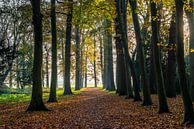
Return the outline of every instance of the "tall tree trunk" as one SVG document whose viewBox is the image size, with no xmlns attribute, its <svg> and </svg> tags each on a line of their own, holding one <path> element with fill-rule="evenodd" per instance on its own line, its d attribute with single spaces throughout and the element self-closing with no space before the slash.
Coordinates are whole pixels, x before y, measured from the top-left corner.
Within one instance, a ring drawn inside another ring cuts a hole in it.
<svg viewBox="0 0 194 129">
<path fill-rule="evenodd" d="M 33 71 L 33 80 L 32 95 L 30 104 L 27 110 L 28 111 L 33 111 L 48 110 L 45 106 L 43 102 L 42 95 L 42 80 L 41 76 L 42 66 L 42 46 L 42 15 L 40 11 L 40 0 L 31 0 L 32 8 L 33 12 L 33 16 L 34 34 L 34 41 L 35 39 L 34 46 L 34 54 Z"/>
<path fill-rule="evenodd" d="M 116 62 L 117 60 L 116 65 L 116 79 L 117 91 L 119 95 L 127 95 L 127 86 L 125 74 L 126 71 L 125 66 L 125 61 L 123 47 L 121 42 L 122 42 L 121 40 L 119 26 L 118 20 L 118 16 L 116 16 L 115 21 L 115 29 L 116 35 L 115 39 L 116 51 L 117 57 Z"/>
<path fill-rule="evenodd" d="M 97 61 L 96 54 L 96 36 L 94 32 L 94 63 L 93 61 L 94 69 L 94 79 L 95 87 L 97 87 L 97 77 L 96 64 L 96 59 Z"/>
<path fill-rule="evenodd" d="M 107 84 L 107 66 L 108 62 L 106 61 L 108 61 L 107 56 L 107 49 L 105 49 L 105 48 L 107 41 L 107 37 L 106 32 L 107 34 L 106 29 L 107 31 L 106 25 L 106 21 L 103 21 L 104 34 L 103 37 L 103 44 L 104 50 L 102 51 L 104 51 L 103 55 L 104 59 L 103 57 L 103 62 L 104 66 L 103 71 L 104 78 L 102 79 L 104 80 L 103 85 L 103 89 L 105 89 Z"/>
<path fill-rule="evenodd" d="M 88 48 L 85 44 L 85 49 L 86 47 L 85 52 L 85 68 L 84 66 L 85 70 L 85 76 L 84 74 L 85 78 L 85 88 L 87 88 L 87 71 L 88 57 L 87 56 L 88 52 L 87 54 Z"/>
<path fill-rule="evenodd" d="M 156 80 L 154 75 L 153 62 L 153 50 L 152 41 L 149 36 L 148 31 L 147 23 L 148 24 L 149 24 L 150 18 L 150 10 L 149 1 L 147 1 L 146 4 L 148 5 L 147 12 L 146 16 L 144 20 L 145 21 L 142 29 L 142 33 L 144 42 L 147 42 L 145 41 L 149 42 L 148 44 L 150 48 L 149 52 L 151 53 L 148 54 L 148 51 L 147 54 L 148 56 L 149 54 L 149 57 L 150 55 L 148 62 L 149 62 L 149 66 L 148 64 L 147 66 L 149 70 L 149 81 L 150 93 L 153 94 L 157 94 L 157 89 L 155 80 Z M 146 52 L 146 51 L 148 50 L 144 51 Z"/>
<path fill-rule="evenodd" d="M 100 47 L 100 63 L 101 73 L 102 83 L 104 86 L 104 73 L 103 70 L 104 72 L 103 61 L 103 46 L 102 42 L 103 44 L 100 31 L 99 29 L 99 33 Z"/>
<path fill-rule="evenodd" d="M 45 75 L 43 67 L 42 70 L 42 86 L 44 89 L 45 85 L 44 80 L 45 78 L 44 77 Z M 24 74 L 23 77 L 25 76 Z M 24 73 L 23 71 L 22 73 Z"/>
<path fill-rule="evenodd" d="M 80 89 L 83 88 L 83 77 L 84 79 L 83 72 L 84 72 L 83 67 L 83 53 L 82 49 L 80 49 L 81 53 L 80 51 Z M 80 32 L 81 34 L 81 31 Z"/>
<path fill-rule="evenodd" d="M 180 84 L 181 88 L 183 101 L 184 105 L 184 119 L 183 124 L 187 124 L 194 123 L 194 115 L 192 101 L 188 91 L 188 85 L 187 81 L 185 68 L 184 53 L 184 38 L 183 21 L 183 10 L 184 0 L 175 0 L 176 6 L 176 18 L 177 24 L 176 22 L 177 36 L 176 34 L 177 39 L 176 44 L 177 42 L 177 57 L 178 71 L 180 80 Z"/>
<path fill-rule="evenodd" d="M 153 49 L 153 44 L 152 46 L 153 42 L 152 44 L 153 41 L 151 41 L 151 47 L 150 45 L 151 49 L 150 62 L 150 67 L 149 80 L 150 90 L 151 94 L 157 94 L 157 88 L 156 81 L 156 77 L 152 75 L 154 75 L 154 68 L 153 70 L 154 66 L 154 63 L 153 58 L 154 60 Z"/>
<path fill-rule="evenodd" d="M 10 70 L 9 77 L 9 87 L 12 88 L 13 86 L 13 82 L 12 84 L 13 80 L 13 75 L 12 70 Z"/>
<path fill-rule="evenodd" d="M 167 66 L 167 73 L 166 77 L 167 77 L 166 81 L 166 85 L 165 90 L 166 88 L 166 93 L 167 97 L 172 98 L 172 97 L 176 97 L 176 50 L 175 52 L 176 48 L 175 49 L 176 45 L 176 28 L 175 17 L 176 19 L 175 11 L 172 16 L 171 23 L 170 22 L 169 37 L 168 53 Z"/>
<path fill-rule="evenodd" d="M 131 6 L 133 21 L 136 37 L 137 46 L 137 50 L 139 54 L 137 55 L 139 55 L 139 59 L 138 61 L 140 65 L 141 77 L 141 81 L 143 85 L 143 97 L 144 95 L 143 105 L 151 105 L 152 103 L 150 92 L 150 90 L 148 84 L 148 80 L 146 70 L 145 61 L 144 52 L 143 43 L 142 39 L 141 34 L 140 26 L 137 11 L 136 13 L 137 7 L 137 1 L 135 0 L 129 0 L 129 2 Z"/>
<path fill-rule="evenodd" d="M 151 0 L 150 0 L 151 8 L 151 14 L 152 22 L 151 20 L 152 32 L 152 37 L 153 47 L 153 51 L 154 59 L 153 57 L 154 67 L 154 71 L 156 78 L 156 82 L 158 89 L 159 106 L 159 113 L 169 112 L 167 101 L 167 100 L 164 87 L 164 82 L 162 70 L 161 65 L 160 57 L 160 53 L 159 48 L 157 44 L 159 43 L 158 22 L 157 15 L 157 10 L 155 1 Z"/>
<path fill-rule="evenodd" d="M 129 63 L 127 67 L 129 68 L 127 69 L 129 70 L 125 71 L 129 73 L 126 73 L 128 77 L 129 81 L 127 82 L 129 83 L 127 88 L 128 94 L 126 98 L 134 98 L 135 102 L 137 97 L 134 97 L 133 92 L 133 90 L 131 82 L 131 76 L 133 79 L 133 83 L 135 88 L 136 87 L 138 83 L 137 82 L 136 74 L 133 73 L 135 73 L 135 69 L 132 68 L 134 68 L 132 60 L 129 54 L 128 45 L 128 33 L 127 18 L 127 14 L 128 0 L 122 0 L 120 1 L 121 4 L 120 8 L 122 19 L 123 17 L 123 24 L 124 30 L 126 37 L 127 40 L 126 45 L 123 46 L 126 52 L 126 60 L 127 58 L 126 62 Z M 132 73 L 132 76 L 131 75 Z"/>
<path fill-rule="evenodd" d="M 18 90 L 20 86 L 19 75 L 20 77 L 19 72 L 19 57 L 17 57 L 16 62 L 16 84 L 17 82 L 16 86 Z"/>
<path fill-rule="evenodd" d="M 104 76 L 106 76 L 106 84 L 105 86 L 106 90 L 112 91 L 115 90 L 114 78 L 113 69 L 113 61 L 112 46 L 112 34 L 110 32 L 111 25 L 111 21 L 107 20 L 105 20 L 105 35 L 106 41 L 104 43 L 104 54 L 105 52 L 104 56 L 106 60 L 105 59 L 106 64 L 105 64 L 107 72 L 106 73 Z"/>
<path fill-rule="evenodd" d="M 81 66 L 80 62 L 81 64 L 80 59 L 80 31 L 79 26 L 76 26 L 75 29 L 75 33 L 76 47 L 76 71 L 75 75 L 76 73 L 75 82 L 75 90 L 80 90 L 80 71 L 81 73 L 80 64 Z"/>
<path fill-rule="evenodd" d="M 118 17 L 119 29 L 121 36 L 123 49 L 124 49 L 125 65 L 126 70 L 125 73 L 126 81 L 129 81 L 125 84 L 127 84 L 127 91 L 128 93 L 127 98 L 133 98 L 133 94 L 131 84 L 131 78 L 128 77 L 130 77 L 129 74 L 130 74 L 129 71 L 130 73 L 129 65 L 130 65 L 132 72 L 133 75 L 133 70 L 131 66 L 133 65 L 132 62 L 130 55 L 129 57 L 128 46 L 128 42 L 126 29 L 124 25 L 124 18 L 122 14 L 123 14 L 122 7 L 125 6 L 126 3 L 125 0 L 119 1 L 120 0 L 116 0 L 116 8 Z"/>
<path fill-rule="evenodd" d="M 193 102 L 194 102 L 194 11 L 192 10 L 186 10 L 186 13 L 189 24 L 190 33 L 189 37 L 190 41 L 190 79 L 191 91 L 190 89 L 191 93 L 191 97 Z M 194 6 L 194 2 L 193 0 L 189 0 L 190 7 L 193 8 Z"/>
<path fill-rule="evenodd" d="M 66 37 L 65 52 L 65 74 L 64 89 L 64 95 L 67 95 L 72 94 L 70 80 L 70 74 L 71 58 L 71 42 L 72 26 L 72 20 L 73 6 L 73 2 L 72 0 L 68 0 L 69 4 L 69 8 L 68 12 L 69 11 L 67 15 L 66 28 Z"/>
<path fill-rule="evenodd" d="M 46 87 L 49 88 L 49 50 L 48 45 L 45 45 L 46 55 Z"/>
<path fill-rule="evenodd" d="M 55 0 L 51 0 L 51 24 L 52 40 L 52 65 L 51 80 L 50 94 L 48 102 L 57 102 L 56 92 L 57 84 L 57 42 L 56 27 L 56 16 L 55 9 L 56 11 L 55 6 Z"/>
</svg>

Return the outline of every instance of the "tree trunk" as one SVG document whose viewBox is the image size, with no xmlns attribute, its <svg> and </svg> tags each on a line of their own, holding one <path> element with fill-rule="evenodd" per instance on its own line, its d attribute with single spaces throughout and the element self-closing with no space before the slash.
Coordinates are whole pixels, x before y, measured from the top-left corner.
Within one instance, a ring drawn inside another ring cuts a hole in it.
<svg viewBox="0 0 194 129">
<path fill-rule="evenodd" d="M 174 12 L 172 16 L 171 23 L 170 22 L 169 37 L 168 53 L 167 66 L 167 73 L 166 77 L 167 77 L 166 81 L 166 85 L 165 90 L 166 88 L 166 93 L 167 97 L 171 98 L 176 97 L 176 47 L 175 49 L 176 45 L 176 30 L 175 15 L 176 17 L 175 12 Z"/>
<path fill-rule="evenodd" d="M 133 70 L 131 66 L 132 66 L 132 61 L 130 55 L 129 57 L 128 46 L 128 42 L 126 29 L 124 25 L 124 18 L 122 14 L 123 14 L 122 11 L 123 13 L 122 9 L 124 5 L 125 6 L 126 3 L 125 0 L 119 1 L 120 0 L 116 0 L 116 8 L 118 17 L 119 29 L 121 35 L 123 50 L 124 48 L 125 67 L 126 71 L 125 70 L 125 75 L 127 83 L 126 82 L 127 88 L 127 98 L 133 98 L 133 94 L 131 84 L 131 78 L 128 77 L 130 77 L 129 74 L 130 74 L 129 71 L 130 73 L 129 64 L 131 68 L 131 70 Z M 133 71 L 132 72 L 133 74 Z"/>
<path fill-rule="evenodd" d="M 51 80 L 50 94 L 48 102 L 57 102 L 56 92 L 57 84 L 57 42 L 56 27 L 56 16 L 55 9 L 56 11 L 55 6 L 55 0 L 51 0 L 51 24 L 52 40 L 52 65 Z"/>
<path fill-rule="evenodd" d="M 67 95 L 72 94 L 70 80 L 70 74 L 71 58 L 71 42 L 72 26 L 72 20 L 73 6 L 73 2 L 72 0 L 68 0 L 69 4 L 69 8 L 68 12 L 69 11 L 67 15 L 66 28 L 66 37 L 65 52 L 65 73 L 64 88 L 64 95 Z"/>
<path fill-rule="evenodd" d="M 123 95 L 127 95 L 127 87 L 125 73 L 126 72 L 125 65 L 125 61 L 123 47 L 121 41 L 122 43 L 119 30 L 118 16 L 116 16 L 115 21 L 115 29 L 116 35 L 115 39 L 116 51 L 117 56 L 116 63 L 116 79 L 117 91 L 120 96 Z"/>
<path fill-rule="evenodd" d="M 42 95 L 42 80 L 41 76 L 42 66 L 42 31 L 42 15 L 40 11 L 40 1 L 38 0 L 31 0 L 32 8 L 33 12 L 33 16 L 34 34 L 34 41 L 35 39 L 34 46 L 34 54 L 33 71 L 33 80 L 32 95 L 30 104 L 27 110 L 28 111 L 33 111 L 48 110 L 45 106 L 43 102 Z"/>
<path fill-rule="evenodd" d="M 96 71 L 97 73 L 96 68 L 96 58 L 97 60 L 96 55 L 96 41 L 95 37 L 96 35 L 94 33 L 94 63 L 93 61 L 94 69 L 94 79 L 95 87 L 97 87 L 97 76 L 96 73 L 97 75 Z"/>
<path fill-rule="evenodd" d="M 143 42 L 142 40 L 140 26 L 137 11 L 136 13 L 137 7 L 137 1 L 135 0 L 129 0 L 129 2 L 131 6 L 133 21 L 135 31 L 137 46 L 137 50 L 139 54 L 137 55 L 139 55 L 139 59 L 138 61 L 140 65 L 141 73 L 140 72 L 141 76 L 141 81 L 143 85 L 143 97 L 144 95 L 143 105 L 151 105 L 152 103 L 150 92 L 150 90 L 148 84 L 148 80 L 146 70 L 144 54 Z"/>
<path fill-rule="evenodd" d="M 105 86 L 106 90 L 113 91 L 115 90 L 114 78 L 113 69 L 113 61 L 112 46 L 112 34 L 110 33 L 111 21 L 107 20 L 105 20 L 105 37 L 106 39 L 104 43 L 104 54 L 105 52 L 104 56 L 106 60 L 105 62 L 107 63 L 105 64 L 107 72 L 106 73 L 104 76 L 107 76 L 105 77 L 106 79 L 106 84 Z"/>
<path fill-rule="evenodd" d="M 191 93 L 191 98 L 194 103 L 194 11 L 189 10 L 191 11 L 186 10 L 186 14 L 189 24 L 190 33 L 189 37 L 190 41 L 189 40 L 190 44 L 190 59 L 189 57 L 190 61 L 190 81 L 191 91 L 190 89 Z M 194 1 L 192 0 L 190 0 L 190 7 L 193 8 L 194 6 Z"/>
<path fill-rule="evenodd" d="M 46 87 L 49 88 L 49 50 L 48 45 L 45 45 L 46 55 Z"/>
<path fill-rule="evenodd" d="M 88 48 L 89 47 L 85 46 L 86 47 L 85 52 L 85 68 L 84 66 L 85 70 L 85 76 L 84 74 L 85 78 L 85 88 L 87 88 L 87 71 L 88 57 L 87 56 L 88 52 L 87 54 Z"/>
<path fill-rule="evenodd" d="M 107 31 L 106 33 L 107 29 L 106 26 L 107 28 L 106 21 L 103 21 L 104 34 L 103 37 L 103 44 L 104 50 L 102 51 L 104 51 L 103 55 L 104 59 L 103 57 L 103 62 L 104 66 L 103 71 L 104 78 L 102 79 L 104 80 L 103 85 L 103 89 L 106 89 L 107 81 L 107 66 L 108 62 L 106 61 L 108 61 L 107 56 L 107 49 L 105 49 L 105 48 L 107 41 L 107 34 L 106 36 Z"/>
<path fill-rule="evenodd" d="M 76 48 L 76 71 L 75 75 L 76 73 L 75 86 L 75 90 L 80 90 L 80 83 L 81 85 L 80 80 L 80 71 L 81 73 L 80 64 L 81 66 L 80 62 L 81 64 L 80 59 L 80 31 L 79 26 L 76 26 L 75 29 L 75 34 Z"/>
<path fill-rule="evenodd" d="M 154 63 L 153 58 L 154 60 L 153 49 L 153 45 L 152 44 L 154 43 L 151 43 L 151 47 L 150 45 L 151 49 L 150 62 L 150 69 L 149 80 L 150 90 L 151 94 L 157 94 L 157 87 L 156 82 L 156 78 L 154 75 L 153 77 L 154 73 L 154 68 L 153 70 L 154 66 Z M 150 41 L 152 42 L 153 42 L 154 41 Z"/>
<path fill-rule="evenodd" d="M 176 6 L 176 27 L 177 31 L 176 35 L 177 39 L 176 44 L 177 42 L 177 57 L 178 71 L 180 80 L 180 84 L 181 88 L 183 101 L 184 105 L 184 119 L 183 124 L 187 124 L 194 123 L 194 115 L 192 101 L 188 91 L 188 85 L 187 81 L 185 68 L 184 53 L 184 40 L 183 21 L 183 9 L 184 1 L 182 0 L 175 0 Z"/>
<path fill-rule="evenodd" d="M 9 77 L 9 87 L 12 88 L 13 86 L 13 82 L 12 84 L 13 80 L 13 75 L 12 70 L 10 70 Z"/>
<path fill-rule="evenodd" d="M 103 47 L 101 35 L 100 31 L 99 29 L 99 33 L 100 47 L 100 63 L 101 73 L 102 83 L 104 86 L 104 73 L 103 70 L 104 72 L 103 61 Z"/>
<path fill-rule="evenodd" d="M 80 89 L 83 88 L 83 77 L 84 79 L 83 72 L 84 72 L 83 69 L 83 53 L 82 49 L 80 49 L 81 53 L 80 51 Z M 81 34 L 81 31 L 80 32 Z"/>
<path fill-rule="evenodd" d="M 169 112 L 167 101 L 167 100 L 164 87 L 164 82 L 162 70 L 161 65 L 160 57 L 160 53 L 159 48 L 157 44 L 159 43 L 158 22 L 157 16 L 157 12 L 156 3 L 152 0 L 150 0 L 151 8 L 151 15 L 152 21 L 151 20 L 152 31 L 152 39 L 153 47 L 153 51 L 154 59 L 153 57 L 154 67 L 154 73 L 156 74 L 154 74 L 156 78 L 156 82 L 158 91 L 159 105 L 159 113 Z"/>
</svg>

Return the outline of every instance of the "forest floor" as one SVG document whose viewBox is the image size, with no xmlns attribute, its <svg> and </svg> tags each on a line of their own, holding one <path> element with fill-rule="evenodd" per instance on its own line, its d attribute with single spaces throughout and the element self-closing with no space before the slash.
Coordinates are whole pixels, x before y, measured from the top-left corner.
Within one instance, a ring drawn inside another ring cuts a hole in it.
<svg viewBox="0 0 194 129">
<path fill-rule="evenodd" d="M 20 103 L 4 104 L 0 104 L 0 128 L 12 129 L 178 129 L 185 128 L 181 124 L 183 112 L 182 101 L 181 97 L 177 97 L 176 99 L 168 99 L 169 106 L 172 113 L 162 114 L 157 114 L 157 96 L 154 95 L 152 96 L 154 104 L 148 107 L 143 107 L 140 102 L 133 102 L 133 100 L 128 100 L 123 97 L 120 97 L 114 94 L 103 91 L 97 88 L 87 88 L 82 90 L 80 94 L 73 95 L 72 97 L 64 97 L 59 99 L 58 103 L 47 103 L 46 106 L 52 111 L 42 112 L 25 112 L 25 111 L 29 103 Z"/>
</svg>

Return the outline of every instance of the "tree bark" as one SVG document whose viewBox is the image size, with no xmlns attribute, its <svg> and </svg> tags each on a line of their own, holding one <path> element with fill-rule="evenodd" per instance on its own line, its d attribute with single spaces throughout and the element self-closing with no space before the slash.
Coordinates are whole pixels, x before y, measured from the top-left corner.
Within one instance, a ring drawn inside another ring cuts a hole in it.
<svg viewBox="0 0 194 129">
<path fill-rule="evenodd" d="M 13 82 L 12 84 L 13 80 L 13 75 L 12 70 L 10 70 L 9 77 L 9 87 L 12 88 L 13 86 Z"/>
<path fill-rule="evenodd" d="M 169 37 L 169 43 L 167 49 L 168 47 L 168 53 L 167 66 L 166 85 L 165 90 L 166 88 L 166 93 L 167 97 L 171 98 L 176 97 L 176 30 L 175 15 L 176 17 L 175 12 L 174 12 L 172 16 L 171 23 L 170 22 Z"/>
<path fill-rule="evenodd" d="M 129 71 L 130 73 L 129 65 L 131 68 L 133 74 L 133 70 L 131 66 L 133 65 L 132 62 L 130 55 L 129 57 L 128 46 L 128 42 L 126 29 L 124 25 L 124 18 L 122 14 L 122 8 L 124 4 L 125 6 L 125 0 L 119 1 L 120 0 L 116 0 L 116 11 L 118 16 L 119 30 L 121 35 L 123 50 L 124 50 L 125 66 L 126 72 L 125 70 L 125 75 L 127 83 L 126 82 L 127 88 L 127 98 L 133 98 L 133 93 L 131 85 L 131 78 L 128 77 L 130 77 L 129 74 L 130 74 Z"/>
<path fill-rule="evenodd" d="M 96 36 L 94 32 L 94 56 L 93 54 L 94 58 L 94 63 L 93 61 L 94 69 L 94 83 L 95 85 L 93 86 L 97 87 L 97 77 L 96 64 L 96 59 L 97 61 L 96 54 Z"/>
<path fill-rule="evenodd" d="M 28 111 L 35 111 L 48 110 L 45 106 L 43 102 L 42 95 L 42 80 L 41 76 L 42 66 L 42 46 L 42 15 L 40 9 L 40 0 L 31 0 L 32 8 L 33 12 L 33 16 L 34 34 L 34 41 L 35 39 L 34 46 L 34 54 L 33 71 L 33 80 L 32 95 L 30 104 L 27 110 Z"/>
<path fill-rule="evenodd" d="M 87 69 L 88 59 L 87 54 L 88 54 L 87 50 L 88 52 L 88 48 L 85 44 L 85 49 L 86 47 L 85 52 L 85 68 L 84 66 L 85 70 L 85 76 L 84 74 L 85 78 L 85 88 L 87 88 Z"/>
<path fill-rule="evenodd" d="M 140 26 L 137 11 L 136 13 L 137 7 L 137 1 L 135 0 L 129 0 L 129 2 L 131 6 L 133 21 L 135 31 L 137 46 L 137 50 L 139 54 L 139 59 L 138 61 L 140 65 L 141 73 L 140 72 L 141 76 L 141 81 L 143 85 L 143 97 L 144 95 L 143 105 L 151 105 L 152 103 L 150 92 L 150 90 L 148 84 L 148 80 L 146 70 L 144 54 L 143 42 L 142 40 Z"/>
<path fill-rule="evenodd" d="M 68 0 L 69 4 L 69 8 L 67 16 L 66 27 L 66 37 L 65 52 L 65 73 L 64 88 L 64 95 L 67 95 L 72 94 L 70 80 L 70 74 L 71 58 L 71 42 L 72 26 L 72 20 L 73 6 L 73 2 L 72 0 Z"/>
<path fill-rule="evenodd" d="M 152 22 L 151 20 L 152 32 L 152 39 L 153 47 L 153 51 L 154 59 L 153 57 L 154 67 L 154 74 L 156 77 L 156 82 L 158 91 L 159 105 L 159 113 L 162 113 L 169 112 L 167 101 L 166 95 L 164 87 L 164 82 L 162 70 L 161 65 L 160 57 L 160 53 L 158 45 L 159 41 L 159 33 L 158 29 L 159 29 L 158 25 L 157 12 L 156 3 L 152 0 L 150 0 L 151 8 L 151 14 Z"/>
<path fill-rule="evenodd" d="M 125 73 L 126 72 L 125 65 L 125 61 L 123 47 L 121 42 L 122 42 L 121 40 L 119 26 L 118 20 L 118 16 L 116 16 L 115 21 L 115 29 L 116 35 L 115 39 L 116 51 L 117 56 L 116 63 L 116 78 L 117 92 L 120 96 L 125 95 L 127 95 L 127 87 Z"/>
<path fill-rule="evenodd" d="M 51 24 L 52 40 L 52 65 L 51 80 L 50 94 L 48 102 L 57 102 L 56 92 L 57 84 L 57 41 L 56 26 L 56 16 L 55 9 L 56 11 L 55 7 L 56 9 L 55 4 L 55 0 L 51 0 Z"/>
<path fill-rule="evenodd" d="M 46 55 L 46 87 L 49 88 L 49 50 L 48 45 L 45 45 Z"/>
<path fill-rule="evenodd" d="M 180 84 L 181 88 L 183 101 L 184 105 L 184 117 L 183 124 L 187 124 L 194 123 L 194 115 L 192 101 L 188 91 L 188 85 L 187 81 L 185 68 L 184 53 L 184 40 L 183 19 L 183 10 L 184 0 L 175 0 L 176 6 L 176 27 L 177 31 L 176 36 L 177 38 L 176 42 L 177 46 L 177 57 L 178 71 L 180 80 Z"/>
<path fill-rule="evenodd" d="M 107 71 L 105 75 L 103 76 L 106 76 L 106 82 L 105 86 L 106 90 L 110 91 L 114 91 L 115 89 L 114 79 L 113 68 L 113 61 L 112 46 L 112 34 L 110 33 L 111 21 L 107 20 L 105 20 L 105 37 L 106 39 L 104 43 L 104 55 L 106 64 L 105 65 Z"/>
<path fill-rule="evenodd" d="M 81 64 L 80 59 L 80 31 L 79 26 L 76 26 L 75 29 L 75 33 L 76 47 L 76 74 L 75 72 L 76 76 L 75 79 L 76 77 L 75 82 L 75 90 L 80 90 L 80 71 L 81 73 L 80 64 L 81 66 L 80 62 Z"/>
<path fill-rule="evenodd" d="M 189 27 L 190 33 L 189 37 L 190 41 L 189 39 L 190 45 L 190 58 L 189 56 L 190 62 L 190 84 L 191 98 L 194 103 L 194 11 L 192 10 L 186 10 L 186 15 L 189 23 Z M 194 6 L 194 1 L 192 0 L 190 0 L 189 3 L 191 8 L 193 8 Z"/>
<path fill-rule="evenodd" d="M 103 70 L 104 72 L 103 58 L 103 46 L 102 42 L 103 44 L 100 31 L 99 29 L 99 33 L 100 47 L 100 61 L 101 75 L 102 83 L 104 86 L 104 73 Z"/>
</svg>

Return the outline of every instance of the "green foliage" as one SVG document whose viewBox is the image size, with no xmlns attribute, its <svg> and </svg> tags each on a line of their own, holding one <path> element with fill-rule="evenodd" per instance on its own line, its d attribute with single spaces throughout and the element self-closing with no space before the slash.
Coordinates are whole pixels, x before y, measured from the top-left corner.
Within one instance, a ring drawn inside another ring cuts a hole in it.
<svg viewBox="0 0 194 129">
<path fill-rule="evenodd" d="M 24 42 L 19 49 L 18 56 L 19 54 L 17 61 L 18 59 L 16 74 L 17 74 L 16 79 L 16 81 L 19 81 L 21 85 L 22 90 L 26 84 L 27 85 L 33 84 L 32 83 L 32 75 L 33 59 L 32 61 L 33 57 L 33 46 L 30 44 Z"/>
<path fill-rule="evenodd" d="M 30 92 L 31 92 L 30 86 L 29 89 L 27 88 L 23 90 L 19 89 L 12 89 L 6 88 L 9 89 L 6 93 L 4 91 L 4 93 L 0 95 L 0 104 L 3 103 L 13 103 L 28 102 L 30 101 L 31 96 Z M 48 101 L 49 95 L 50 90 L 48 88 L 44 88 L 46 89 L 43 89 L 43 98 L 46 102 L 47 99 Z M 59 88 L 57 91 L 57 96 L 59 99 L 65 97 L 67 97 L 63 95 L 63 91 L 64 92 L 62 88 Z M 74 95 L 79 94 L 82 92 L 81 90 L 77 91 L 73 90 L 76 88 L 72 87 L 72 91 Z M 13 93 L 15 94 L 10 94 Z"/>
<path fill-rule="evenodd" d="M 26 94 L 3 94 L 1 95 L 0 96 L 0 103 L 4 103 L 17 102 L 25 102 L 30 101 L 30 95 Z"/>
<path fill-rule="evenodd" d="M 103 91 L 109 94 L 116 95 L 117 95 L 116 92 L 117 91 L 110 91 L 103 89 L 102 88 Z"/>
</svg>

